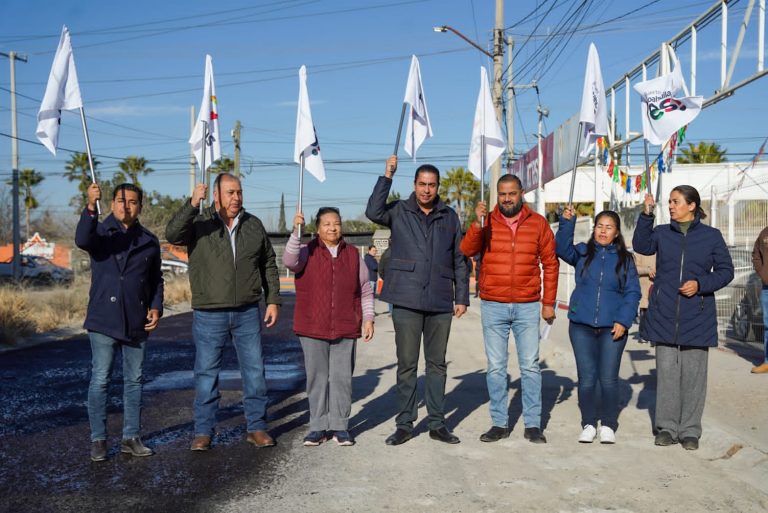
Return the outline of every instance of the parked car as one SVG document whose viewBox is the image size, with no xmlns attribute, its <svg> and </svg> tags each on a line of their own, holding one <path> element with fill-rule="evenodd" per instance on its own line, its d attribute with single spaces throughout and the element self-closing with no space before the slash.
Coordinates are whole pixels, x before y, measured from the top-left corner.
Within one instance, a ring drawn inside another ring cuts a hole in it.
<svg viewBox="0 0 768 513">
<path fill-rule="evenodd" d="M 735 269 L 733 281 L 726 287 L 715 293 L 718 316 L 718 322 L 726 328 L 727 334 L 741 340 L 754 340 L 760 342 L 764 340 L 764 327 L 762 317 L 761 295 L 762 283 L 759 277 L 753 268 L 750 249 L 740 248 L 729 248 Z"/>
<path fill-rule="evenodd" d="M 161 269 L 164 273 L 168 273 L 174 275 L 182 274 L 186 274 L 188 270 L 188 264 L 170 254 L 163 253 L 163 257 L 161 261 Z"/>
<path fill-rule="evenodd" d="M 70 284 L 74 278 L 74 274 L 72 270 L 56 265 L 43 257 L 31 255 L 21 255 L 21 278 L 23 283 L 33 285 Z M 5 281 L 10 281 L 13 279 L 12 270 L 12 261 L 0 263 L 0 280 Z"/>
</svg>

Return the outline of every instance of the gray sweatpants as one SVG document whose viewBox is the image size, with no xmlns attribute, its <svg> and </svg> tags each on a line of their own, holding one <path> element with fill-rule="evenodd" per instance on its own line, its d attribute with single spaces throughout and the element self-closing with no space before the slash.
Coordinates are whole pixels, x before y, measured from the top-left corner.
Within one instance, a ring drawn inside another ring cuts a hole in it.
<svg viewBox="0 0 768 513">
<path fill-rule="evenodd" d="M 310 413 L 310 431 L 347 431 L 351 409 L 352 374 L 354 369 L 356 340 L 340 338 L 330 341 L 304 337 L 299 337 L 303 349 L 307 382 L 306 387 Z"/>
<path fill-rule="evenodd" d="M 700 438 L 702 433 L 701 421 L 706 397 L 708 357 L 708 347 L 692 347 L 657 344 L 656 349 L 657 381 L 656 412 L 656 430 L 669 432 L 675 440 L 681 440 L 687 437 Z"/>
</svg>

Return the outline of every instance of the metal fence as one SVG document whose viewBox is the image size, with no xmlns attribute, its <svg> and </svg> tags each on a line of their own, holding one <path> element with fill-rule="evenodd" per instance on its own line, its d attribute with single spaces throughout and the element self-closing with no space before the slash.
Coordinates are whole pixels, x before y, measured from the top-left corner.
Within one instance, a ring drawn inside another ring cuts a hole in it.
<svg viewBox="0 0 768 513">
<path fill-rule="evenodd" d="M 761 230 L 768 225 L 768 200 L 744 200 L 734 201 L 726 194 L 720 195 L 714 194 L 708 199 L 702 201 L 702 206 L 709 214 L 704 222 L 720 230 L 728 246 L 735 268 L 734 280 L 726 287 L 715 294 L 717 309 L 719 335 L 722 339 L 727 337 L 749 342 L 762 343 L 764 339 L 764 330 L 760 297 L 762 282 L 754 271 L 751 258 L 752 249 L 755 241 Z M 561 260 L 557 299 L 560 303 L 567 304 L 575 285 L 573 268 Z M 641 206 L 621 208 L 622 232 L 629 246 L 634 232 L 634 226 Z M 575 235 L 575 242 L 587 241 L 591 234 L 591 219 L 585 217 L 577 220 Z M 553 231 L 557 232 L 558 224 L 551 224 Z"/>
</svg>

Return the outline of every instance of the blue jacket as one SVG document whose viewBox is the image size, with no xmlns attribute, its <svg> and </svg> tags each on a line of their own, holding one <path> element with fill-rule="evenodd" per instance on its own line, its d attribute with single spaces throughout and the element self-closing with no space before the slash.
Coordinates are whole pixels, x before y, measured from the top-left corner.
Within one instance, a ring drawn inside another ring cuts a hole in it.
<svg viewBox="0 0 768 513">
<path fill-rule="evenodd" d="M 641 329 L 641 337 L 652 342 L 685 346 L 714 347 L 718 344 L 716 304 L 714 293 L 728 284 L 734 277 L 733 263 L 721 233 L 716 229 L 701 223 L 698 215 L 684 235 L 676 222 L 653 227 L 654 217 L 640 213 L 633 238 L 633 247 L 636 252 L 645 255 L 656 254 L 656 275 L 649 302 L 649 307 Z M 679 286 L 690 280 L 697 280 L 700 290 L 692 297 L 686 297 L 679 292 Z"/>
<path fill-rule="evenodd" d="M 386 204 L 392 182 L 390 178 L 380 176 L 367 203 L 366 214 L 370 221 L 391 228 L 391 255 L 388 263 L 381 297 L 383 301 L 407 308 L 431 312 L 452 312 L 454 304 L 469 305 L 469 270 L 466 259 L 459 248 L 462 237 L 461 226 L 458 215 L 438 198 L 432 211 L 426 216 L 419 208 L 413 192 L 407 200 L 399 200 Z"/>
<path fill-rule="evenodd" d="M 148 334 L 144 329 L 149 309 L 157 309 L 162 317 L 163 309 L 163 284 L 160 247 L 157 237 L 137 222 L 127 230 L 111 215 L 99 224 L 97 216 L 91 216 L 86 209 L 82 214 L 76 229 L 75 242 L 78 247 L 88 252 L 91 258 L 91 283 L 87 313 L 83 328 L 123 341 L 147 338 Z"/>
<path fill-rule="evenodd" d="M 596 252 L 588 268 L 584 270 L 587 251 L 587 243 L 573 244 L 576 219 L 568 220 L 561 218 L 556 238 L 556 254 L 567 263 L 575 267 L 575 288 L 570 298 L 568 318 L 574 322 L 591 326 L 596 328 L 611 327 L 617 322 L 627 328 L 631 327 L 637 314 L 641 291 L 636 267 L 633 259 L 629 257 L 628 266 L 616 272 L 616 266 L 619 260 L 617 250 L 614 244 L 603 246 L 596 244 Z"/>
</svg>

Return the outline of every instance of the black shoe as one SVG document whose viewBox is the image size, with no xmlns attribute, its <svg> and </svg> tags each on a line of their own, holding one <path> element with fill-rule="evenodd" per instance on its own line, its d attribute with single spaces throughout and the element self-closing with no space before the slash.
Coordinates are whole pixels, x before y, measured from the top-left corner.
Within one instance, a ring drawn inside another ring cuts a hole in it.
<svg viewBox="0 0 768 513">
<path fill-rule="evenodd" d="M 135 457 L 145 457 L 153 455 L 154 453 L 151 449 L 147 447 L 142 443 L 141 439 L 137 437 L 138 438 L 123 439 L 121 443 L 121 453 L 129 454 Z"/>
<path fill-rule="evenodd" d="M 444 425 L 438 429 L 428 431 L 431 439 L 439 441 L 450 444 L 456 444 L 460 443 L 460 439 L 449 431 Z"/>
<path fill-rule="evenodd" d="M 667 446 L 672 445 L 678 443 L 678 441 L 672 437 L 672 435 L 667 431 L 660 431 L 656 436 L 654 441 L 655 445 L 660 446 Z"/>
<path fill-rule="evenodd" d="M 694 437 L 684 437 L 681 442 L 682 447 L 687 450 L 697 450 L 699 447 L 699 442 L 698 438 Z"/>
<path fill-rule="evenodd" d="M 483 442 L 495 442 L 500 440 L 504 438 L 508 438 L 510 434 L 510 430 L 506 427 L 492 426 L 488 431 L 480 436 L 480 440 Z"/>
<path fill-rule="evenodd" d="M 410 440 L 413 436 L 411 432 L 404 430 L 406 429 L 397 428 L 396 431 L 385 440 L 386 445 L 394 446 L 402 444 Z"/>
<path fill-rule="evenodd" d="M 529 428 L 525 428 L 524 433 L 524 438 L 528 440 L 533 443 L 547 443 L 546 438 L 539 428 L 535 427 L 531 427 Z"/>
<path fill-rule="evenodd" d="M 91 461 L 96 462 L 107 461 L 107 451 L 106 440 L 99 440 L 92 442 L 91 446 L 90 457 Z"/>
</svg>

